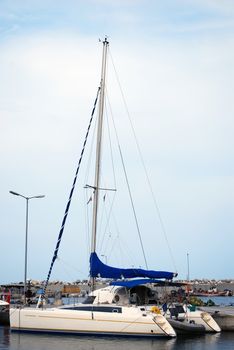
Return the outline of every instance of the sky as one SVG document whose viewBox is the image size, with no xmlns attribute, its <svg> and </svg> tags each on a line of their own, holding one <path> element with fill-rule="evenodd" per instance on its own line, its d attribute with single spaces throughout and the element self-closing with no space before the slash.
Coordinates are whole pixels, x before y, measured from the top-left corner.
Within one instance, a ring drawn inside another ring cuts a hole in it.
<svg viewBox="0 0 234 350">
<path fill-rule="evenodd" d="M 163 1 L 137 0 L 40 1 L 2 0 L 0 6 L 0 103 L 1 129 L 0 166 L 1 180 L 0 184 L 1 218 L 0 224 L 1 246 L 0 262 L 1 268 L 0 283 L 20 282 L 24 279 L 26 200 L 9 193 L 10 189 L 25 196 L 45 195 L 45 198 L 29 200 L 28 255 L 27 277 L 36 280 L 46 279 L 88 124 L 100 79 L 102 45 L 99 41 L 107 36 L 110 43 L 107 89 L 126 168 L 148 267 L 155 270 L 177 271 L 179 280 L 187 277 L 189 264 L 189 278 L 234 279 L 232 263 L 234 240 L 234 167 L 233 163 L 234 149 L 234 93 L 234 4 L 232 0 L 167 0 Z M 114 198 L 113 219 L 109 219 L 107 205 L 102 198 L 99 225 L 105 227 L 99 238 L 97 250 L 103 261 L 118 267 L 140 266 L 146 267 L 128 196 L 118 153 L 118 146 L 112 146 L 116 160 L 115 183 L 110 166 L 102 167 L 104 188 L 117 188 L 116 196 L 108 192 L 109 204 Z M 86 183 L 93 185 L 91 169 L 94 131 L 92 127 L 60 249 L 51 279 L 71 281 L 88 278 L 88 264 L 90 233 L 91 202 L 86 204 L 91 193 L 83 189 Z M 106 150 L 111 149 L 108 139 L 108 126 L 105 130 Z M 131 125 L 132 123 L 140 151 L 139 155 Z M 150 182 L 154 197 L 147 186 L 147 175 Z M 110 137 L 113 144 L 116 138 L 113 132 Z M 104 151 L 103 160 L 110 160 Z"/>
</svg>

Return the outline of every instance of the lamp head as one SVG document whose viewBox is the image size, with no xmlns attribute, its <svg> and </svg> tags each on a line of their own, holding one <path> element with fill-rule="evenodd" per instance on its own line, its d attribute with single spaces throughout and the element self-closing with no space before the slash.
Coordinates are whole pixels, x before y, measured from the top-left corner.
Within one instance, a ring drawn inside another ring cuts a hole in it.
<svg viewBox="0 0 234 350">
<path fill-rule="evenodd" d="M 9 193 L 14 194 L 12 195 L 20 196 L 20 194 L 13 191 L 9 191 Z"/>
</svg>

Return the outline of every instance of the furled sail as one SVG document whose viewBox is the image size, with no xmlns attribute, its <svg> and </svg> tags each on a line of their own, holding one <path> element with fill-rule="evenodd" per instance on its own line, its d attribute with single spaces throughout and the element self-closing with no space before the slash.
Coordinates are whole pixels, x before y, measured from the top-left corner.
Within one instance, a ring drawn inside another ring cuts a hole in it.
<svg viewBox="0 0 234 350">
<path fill-rule="evenodd" d="M 176 274 L 172 272 L 161 271 L 147 270 L 136 268 L 118 268 L 109 266 L 105 264 L 100 260 L 95 252 L 93 252 L 90 256 L 90 277 L 94 277 L 93 278 L 97 277 L 117 279 L 126 278 L 134 278 L 138 277 L 147 278 L 163 278 L 169 280 L 170 280 L 177 275 Z"/>
</svg>

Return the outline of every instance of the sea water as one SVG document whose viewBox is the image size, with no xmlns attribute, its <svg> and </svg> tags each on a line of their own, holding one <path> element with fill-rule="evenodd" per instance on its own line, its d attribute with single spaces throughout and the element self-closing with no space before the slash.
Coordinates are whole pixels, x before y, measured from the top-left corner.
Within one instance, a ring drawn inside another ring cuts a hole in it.
<svg viewBox="0 0 234 350">
<path fill-rule="evenodd" d="M 128 338 L 106 337 L 99 337 L 59 335 L 53 335 L 18 333 L 15 332 L 11 333 L 9 327 L 2 327 L 0 330 L 0 349 L 3 350 L 80 350 L 161 350 L 207 350 L 234 350 L 234 332 L 225 332 L 218 334 L 209 334 L 192 337 L 181 337 L 170 339 L 144 339 Z"/>
</svg>

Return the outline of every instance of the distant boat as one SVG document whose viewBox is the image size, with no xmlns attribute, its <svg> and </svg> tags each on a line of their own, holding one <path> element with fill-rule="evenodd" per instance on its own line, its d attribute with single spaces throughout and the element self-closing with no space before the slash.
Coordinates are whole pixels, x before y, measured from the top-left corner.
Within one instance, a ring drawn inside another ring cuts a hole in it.
<svg viewBox="0 0 234 350">
<path fill-rule="evenodd" d="M 106 300 L 108 289 L 104 288 L 102 290 L 94 291 L 91 293 L 83 304 L 68 305 L 55 308 L 48 308 L 44 307 L 38 308 L 11 308 L 10 313 L 10 323 L 12 331 L 54 332 L 59 333 L 87 334 L 125 336 L 148 337 L 152 338 L 163 337 L 175 337 L 177 333 L 162 314 L 158 314 L 141 306 L 121 304 L 116 298 Z M 96 277 L 100 277 L 114 279 L 142 277 L 146 279 L 159 278 L 171 280 L 175 274 L 171 272 L 158 271 L 130 268 L 118 268 L 109 266 L 101 261 L 96 252 L 96 238 L 97 216 L 99 197 L 99 186 L 102 136 L 103 113 L 104 105 L 106 68 L 107 52 L 109 43 L 106 38 L 103 42 L 102 72 L 101 77 L 99 107 L 99 112 L 97 136 L 95 178 L 93 187 L 94 192 L 93 207 L 93 221 L 92 240 L 90 262 L 90 275 L 93 286 Z"/>
<path fill-rule="evenodd" d="M 191 292 L 190 294 L 191 296 L 202 297 L 209 297 L 226 296 L 232 296 L 232 293 L 229 291 L 222 291 L 218 292 L 210 291 L 212 292 L 208 291 L 204 291 L 202 292 Z"/>
</svg>

